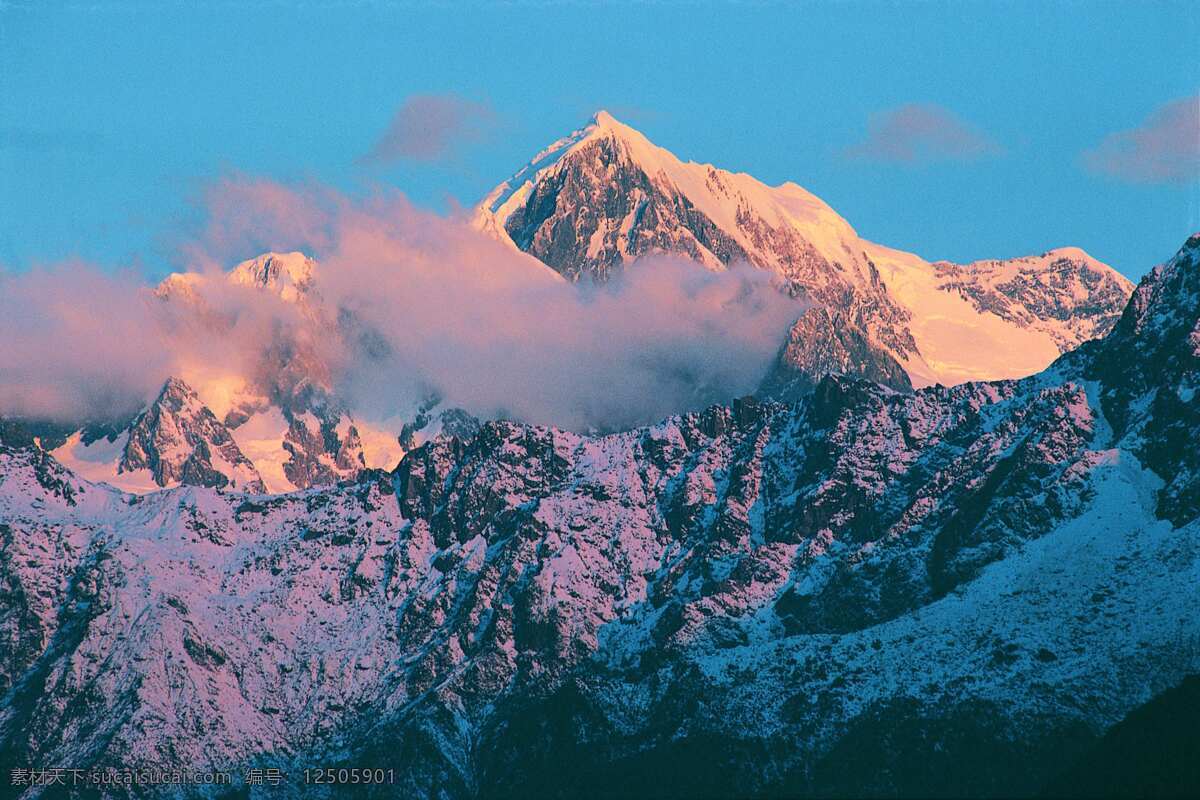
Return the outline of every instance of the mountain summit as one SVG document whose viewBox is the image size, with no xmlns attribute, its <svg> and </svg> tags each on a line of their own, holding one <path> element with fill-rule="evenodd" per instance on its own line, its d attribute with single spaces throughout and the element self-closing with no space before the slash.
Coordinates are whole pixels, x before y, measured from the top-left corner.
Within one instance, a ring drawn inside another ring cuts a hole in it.
<svg viewBox="0 0 1200 800">
<path fill-rule="evenodd" d="M 483 202 L 477 216 L 482 227 L 508 236 L 521 250 L 533 254 L 572 280 L 585 276 L 602 280 L 630 259 L 653 251 L 684 254 L 715 270 L 740 259 L 761 266 L 774 266 L 784 273 L 803 271 L 808 248 L 789 249 L 783 241 L 774 240 L 771 231 L 802 232 L 808 244 L 817 243 L 833 250 L 844 240 L 856 238 L 854 230 L 824 202 L 792 182 L 770 188 L 749 175 L 730 173 L 710 165 L 684 161 L 602 110 L 587 125 L 548 147 L 508 181 L 495 188 Z"/>
<path fill-rule="evenodd" d="M 1133 288 L 1129 280 L 1077 248 L 1062 248 L 1037 257 L 968 264 L 930 263 L 917 256 L 866 241 L 824 201 L 792 182 L 770 187 L 752 176 L 680 159 L 602 110 L 585 126 L 552 144 L 488 195 L 476 210 L 475 223 L 479 228 L 546 263 L 569 280 L 607 281 L 644 254 L 665 253 L 683 256 L 716 271 L 740 261 L 776 273 L 792 293 L 838 314 L 839 338 L 855 344 L 840 349 L 831 363 L 864 364 L 863 376 L 892 375 L 898 363 L 913 386 L 1025 376 L 1043 368 L 1063 352 L 1110 330 Z M 804 332 L 825 329 L 810 320 L 785 338 L 783 350 L 805 352 Z M 780 366 L 798 372 L 802 386 L 821 378 L 804 370 L 814 359 Z M 789 376 L 773 377 L 771 385 L 797 385 Z M 875 354 L 865 362 L 849 353 Z"/>
<path fill-rule="evenodd" d="M 172 377 L 164 383 L 156 398 L 128 422 L 86 426 L 58 440 L 40 440 L 39 446 L 48 448 L 53 457 L 85 478 L 104 482 L 127 491 L 144 492 L 177 485 L 201 486 L 257 493 L 267 492 L 267 488 L 257 468 L 240 448 L 228 429 L 200 399 L 192 388 L 182 380 Z"/>
</svg>

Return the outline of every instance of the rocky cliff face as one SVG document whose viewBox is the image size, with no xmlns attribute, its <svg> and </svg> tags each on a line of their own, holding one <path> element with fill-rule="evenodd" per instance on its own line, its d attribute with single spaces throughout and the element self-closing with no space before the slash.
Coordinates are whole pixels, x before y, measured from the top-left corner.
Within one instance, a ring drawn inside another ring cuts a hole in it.
<svg viewBox="0 0 1200 800">
<path fill-rule="evenodd" d="M 787 406 L 748 399 L 633 431 L 596 437 L 502 421 L 436 438 L 409 453 L 394 474 L 368 472 L 357 482 L 267 499 L 188 486 L 137 498 L 82 480 L 37 448 L 0 449 L 0 638 L 9 643 L 0 662 L 0 767 L 44 764 L 212 767 L 275 766 L 294 774 L 311 764 L 393 767 L 397 782 L 374 796 L 448 797 L 543 796 L 1017 795 L 1034 793 L 1130 710 L 1200 669 L 1200 625 L 1193 606 L 1200 565 L 1195 451 L 1181 444 L 1197 440 L 1198 247 L 1194 236 L 1176 258 L 1146 278 L 1113 331 L 1031 378 L 899 392 L 845 377 L 824 378 L 808 398 Z"/>
<path fill-rule="evenodd" d="M 265 492 L 266 488 L 254 465 L 244 456 L 224 426 L 185 383 L 173 377 L 167 381 L 155 401 L 134 420 L 128 431 L 126 443 L 117 467 L 118 474 L 148 469 L 158 487 L 179 483 L 189 485 L 236 489 L 254 492 Z"/>
<path fill-rule="evenodd" d="M 1091 357 L 1087 373 L 1106 387 L 1100 399 L 1116 433 L 1134 442 L 1135 451 L 1166 483 L 1159 491 L 1159 514 L 1178 523 L 1194 517 L 1200 509 L 1200 451 L 1193 445 L 1200 416 L 1200 234 L 1191 236 L 1175 258 L 1156 268 L 1142 280 L 1113 331 L 1104 339 L 1091 344 L 1081 352 Z"/>
<path fill-rule="evenodd" d="M 804 312 L 789 331 L 787 340 L 756 394 L 763 397 L 787 402 L 807 396 L 825 375 L 843 375 L 869 380 L 899 391 L 912 392 L 912 383 L 902 365 L 885 350 L 872 342 L 870 337 L 841 313 L 818 305 Z"/>
<path fill-rule="evenodd" d="M 338 436 L 335 424 L 339 418 L 322 420 L 314 415 L 292 416 L 282 447 L 291 456 L 282 467 L 288 479 L 294 486 L 307 488 L 355 478 L 366 468 L 361 440 L 357 430 L 351 423 L 342 438 Z"/>
</svg>

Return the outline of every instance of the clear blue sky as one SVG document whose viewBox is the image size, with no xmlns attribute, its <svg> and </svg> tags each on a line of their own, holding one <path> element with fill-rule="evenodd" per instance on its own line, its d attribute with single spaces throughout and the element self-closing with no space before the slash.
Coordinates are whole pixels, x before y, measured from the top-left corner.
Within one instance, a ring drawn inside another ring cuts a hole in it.
<svg viewBox="0 0 1200 800">
<path fill-rule="evenodd" d="M 1200 3 L 859 3 L 655 5 L 537 3 L 496 6 L 282 3 L 149 5 L 129 2 L 17 3 L 0 1 L 0 262 L 14 268 L 75 255 L 115 267 L 132 262 L 154 275 L 170 267 L 168 246 L 203 182 L 231 170 L 280 179 L 311 178 L 357 192 L 371 180 L 385 180 L 423 205 L 471 204 L 547 144 L 604 107 L 680 156 L 752 173 L 770 184 L 792 179 L 824 198 L 868 238 L 935 258 L 963 260 L 1035 253 L 1059 245 L 1078 245 L 1133 277 L 1171 254 L 1200 223 L 1197 181 L 1146 183 L 1088 170 L 1081 154 L 1115 132 L 1138 127 L 1158 108 L 1200 90 Z M 418 94 L 449 94 L 490 106 L 496 118 L 488 133 L 438 163 L 361 164 L 405 99 Z M 846 150 L 864 141 L 871 115 L 913 103 L 942 109 L 968 124 L 990 147 L 978 157 L 930 163 L 847 157 Z"/>
</svg>

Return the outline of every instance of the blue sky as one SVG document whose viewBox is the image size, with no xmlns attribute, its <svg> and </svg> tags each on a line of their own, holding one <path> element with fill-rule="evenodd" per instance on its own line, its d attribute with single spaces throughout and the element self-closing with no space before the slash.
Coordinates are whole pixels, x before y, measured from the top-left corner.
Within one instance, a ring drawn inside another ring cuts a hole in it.
<svg viewBox="0 0 1200 800">
<path fill-rule="evenodd" d="M 148 4 L 0 2 L 0 263 L 15 269 L 72 256 L 158 275 L 175 265 L 172 244 L 196 217 L 194 201 L 207 182 L 229 172 L 330 184 L 355 193 L 379 181 L 398 187 L 420 204 L 442 209 L 471 204 L 542 148 L 604 107 L 680 156 L 750 173 L 769 183 L 794 180 L 825 199 L 866 237 L 934 259 L 1008 257 L 1076 244 L 1134 278 L 1171 254 L 1200 223 L 1200 186 L 1189 166 L 1166 177 L 1120 153 L 1155 141 L 1154 113 L 1200 91 L 1200 13 L 1192 3 L 1047 3 L 567 4 L 537 3 L 484 6 L 342 3 Z M 441 96 L 483 112 L 474 134 L 435 158 L 367 159 L 405 101 L 421 95 Z M 917 135 L 916 147 L 876 139 Z"/>
</svg>

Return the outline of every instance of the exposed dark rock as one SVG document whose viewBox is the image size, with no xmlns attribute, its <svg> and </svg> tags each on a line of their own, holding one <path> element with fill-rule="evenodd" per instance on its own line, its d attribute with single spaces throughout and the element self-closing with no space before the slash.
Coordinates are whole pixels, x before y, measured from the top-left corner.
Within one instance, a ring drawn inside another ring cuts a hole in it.
<svg viewBox="0 0 1200 800">
<path fill-rule="evenodd" d="M 822 377 L 809 396 L 789 405 L 746 399 L 627 432 L 593 436 L 505 421 L 484 422 L 472 436 L 436 436 L 408 453 L 393 473 L 265 499 L 181 489 L 128 498 L 84 483 L 36 448 L 0 450 L 0 635 L 17 655 L 0 659 L 0 766 L 65 762 L 86 767 L 150 767 L 166 756 L 193 767 L 339 765 L 393 768 L 396 785 L 364 789 L 364 796 L 466 797 L 545 796 L 1017 796 L 1035 793 L 1150 694 L 1200 669 L 1194 597 L 1200 529 L 1191 497 L 1193 455 L 1168 439 L 1200 440 L 1196 418 L 1154 398 L 1174 396 L 1186 408 L 1196 382 L 1194 252 L 1192 244 L 1147 280 L 1112 333 L 1032 378 L 898 392 L 846 376 Z"/>
<path fill-rule="evenodd" d="M 840 374 L 872 381 L 902 392 L 912 392 L 912 384 L 903 367 L 887 351 L 871 342 L 867 334 L 850 322 L 842 313 L 823 307 L 815 307 L 805 312 L 790 329 L 787 339 L 770 371 L 759 388 L 759 394 L 767 398 L 791 402 L 809 394 L 824 375 Z"/>
<path fill-rule="evenodd" d="M 267 491 L 254 465 L 243 455 L 227 429 L 181 380 L 172 377 L 165 384 L 155 401 L 133 421 L 118 468 L 119 473 L 143 469 L 149 470 L 156 484 L 162 486 L 177 482 L 192 485 L 235 489 L 261 493 Z"/>
</svg>

